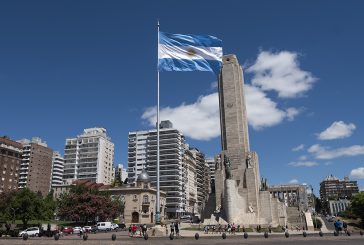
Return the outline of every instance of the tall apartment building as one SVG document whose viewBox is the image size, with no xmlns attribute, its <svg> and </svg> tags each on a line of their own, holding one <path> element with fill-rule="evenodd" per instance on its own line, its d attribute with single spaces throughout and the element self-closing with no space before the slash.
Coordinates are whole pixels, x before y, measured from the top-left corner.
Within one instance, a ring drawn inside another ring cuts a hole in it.
<svg viewBox="0 0 364 245">
<path fill-rule="evenodd" d="M 211 191 L 214 192 L 215 184 L 215 174 L 216 166 L 215 159 L 213 158 L 209 158 L 207 159 L 206 160 L 207 165 L 208 163 L 209 168 L 210 184 Z"/>
<path fill-rule="evenodd" d="M 194 154 L 190 150 L 188 145 L 186 145 L 185 148 L 183 158 L 184 166 L 187 178 L 187 180 L 185 184 L 186 188 L 186 213 L 194 215 L 200 210 L 198 210 L 197 199 L 197 172 L 196 159 Z"/>
<path fill-rule="evenodd" d="M 60 153 L 55 151 L 54 153 L 53 151 L 52 166 L 52 170 L 51 185 L 52 187 L 56 185 L 62 185 L 63 181 L 64 163 L 64 159 L 61 155 Z"/>
<path fill-rule="evenodd" d="M 174 129 L 172 123 L 168 121 L 162 121 L 160 127 L 160 190 L 167 192 L 166 203 L 166 210 L 168 218 L 176 218 L 186 213 L 186 172 L 183 161 L 184 141 L 184 135 L 176 129 Z M 152 186 L 156 186 L 157 147 L 157 129 L 153 130 L 145 131 L 130 132 L 128 138 L 128 179 L 129 183 L 133 183 L 136 181 L 136 177 L 140 174 L 143 168 L 145 167 L 150 177 Z"/>
<path fill-rule="evenodd" d="M 23 148 L 21 144 L 17 142 L 11 140 L 7 137 L 0 137 L 0 193 L 8 191 L 15 190 L 18 188 L 18 176 L 21 163 L 22 159 L 22 150 Z"/>
<path fill-rule="evenodd" d="M 196 160 L 196 168 L 197 190 L 197 200 L 198 212 L 201 213 L 205 207 L 207 201 L 211 190 L 210 185 L 210 170 L 209 166 L 206 162 L 204 154 L 201 152 L 196 148 L 192 148 L 190 149 L 194 156 Z"/>
<path fill-rule="evenodd" d="M 111 141 L 111 138 L 107 136 L 105 128 L 89 128 L 84 130 L 83 134 L 76 136 L 78 137 L 66 139 L 64 159 L 64 171 L 63 178 L 64 184 L 72 184 L 73 181 L 78 180 L 89 180 L 98 183 L 111 184 L 113 180 L 113 169 L 114 149 L 114 145 Z"/>
<path fill-rule="evenodd" d="M 37 137 L 33 137 L 31 140 L 23 139 L 19 141 L 23 146 L 22 160 L 19 175 L 19 179 L 18 188 L 28 188 L 32 191 L 37 192 L 41 192 L 44 197 L 49 193 L 51 186 L 52 161 L 53 151 L 52 149 L 48 148 L 47 144 Z"/>
<path fill-rule="evenodd" d="M 320 184 L 320 195 L 321 201 L 326 202 L 330 200 L 347 199 L 351 199 L 352 195 L 359 192 L 359 187 L 358 189 L 357 181 L 352 181 L 347 177 L 346 176 L 343 180 L 339 180 L 336 176 L 330 175 L 325 178 Z"/>
<path fill-rule="evenodd" d="M 126 169 L 124 168 L 123 164 L 117 164 L 115 167 L 115 178 L 118 177 L 119 177 L 122 182 L 123 182 L 128 178 L 128 174 Z"/>
</svg>

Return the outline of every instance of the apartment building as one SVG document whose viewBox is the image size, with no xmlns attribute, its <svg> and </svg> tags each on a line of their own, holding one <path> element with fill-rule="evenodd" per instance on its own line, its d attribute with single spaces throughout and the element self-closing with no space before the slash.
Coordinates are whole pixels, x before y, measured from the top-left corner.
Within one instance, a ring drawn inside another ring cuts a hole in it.
<svg viewBox="0 0 364 245">
<path fill-rule="evenodd" d="M 52 159 L 53 155 L 53 150 L 48 147 L 47 144 L 37 137 L 33 137 L 31 140 L 25 139 L 18 141 L 23 147 L 22 160 L 20 168 L 18 185 L 19 189 L 28 188 L 32 191 L 39 192 L 44 196 L 48 194 L 51 188 Z"/>
<path fill-rule="evenodd" d="M 72 184 L 73 181 L 78 180 L 87 180 L 98 183 L 111 184 L 113 180 L 114 145 L 111 141 L 111 138 L 107 136 L 107 132 L 105 128 L 85 128 L 83 133 L 74 138 L 66 138 L 64 160 L 64 169 L 63 180 L 64 184 Z"/>
<path fill-rule="evenodd" d="M 187 176 L 183 161 L 184 143 L 185 139 L 182 133 L 175 129 L 170 121 L 162 121 L 160 125 L 160 190 L 167 192 L 166 203 L 166 213 L 169 218 L 176 218 L 186 213 L 186 180 Z M 137 177 L 145 167 L 151 179 L 151 184 L 154 188 L 156 185 L 157 171 L 157 130 L 144 131 L 130 132 L 128 139 L 128 177 L 129 183 L 134 183 Z"/>
<path fill-rule="evenodd" d="M 18 188 L 18 180 L 19 176 L 18 176 L 21 163 L 22 159 L 22 150 L 23 148 L 21 144 L 15 141 L 8 139 L 10 138 L 3 136 L 5 137 L 0 137 L 0 193 L 8 191 L 15 190 Z"/>
<path fill-rule="evenodd" d="M 320 184 L 320 197 L 322 201 L 336 200 L 341 199 L 351 199 L 354 193 L 355 194 L 359 192 L 359 187 L 358 189 L 357 181 L 353 181 L 346 177 L 342 180 L 340 180 L 336 177 L 332 175 L 330 175 L 325 178 Z"/>
<path fill-rule="evenodd" d="M 55 151 L 54 153 L 53 151 L 52 166 L 52 170 L 51 185 L 52 187 L 56 185 L 62 185 L 63 181 L 64 163 L 64 159 L 59 152 Z"/>
</svg>

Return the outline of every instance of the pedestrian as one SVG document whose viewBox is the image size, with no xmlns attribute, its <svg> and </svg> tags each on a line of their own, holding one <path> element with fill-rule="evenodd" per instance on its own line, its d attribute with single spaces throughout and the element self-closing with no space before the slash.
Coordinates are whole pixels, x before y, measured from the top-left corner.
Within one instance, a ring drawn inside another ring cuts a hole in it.
<svg viewBox="0 0 364 245">
<path fill-rule="evenodd" d="M 170 225 L 170 233 L 173 234 L 174 234 L 174 225 L 173 221 Z"/>
<path fill-rule="evenodd" d="M 175 230 L 176 236 L 179 236 L 179 226 L 178 222 L 175 222 L 174 226 Z"/>
</svg>

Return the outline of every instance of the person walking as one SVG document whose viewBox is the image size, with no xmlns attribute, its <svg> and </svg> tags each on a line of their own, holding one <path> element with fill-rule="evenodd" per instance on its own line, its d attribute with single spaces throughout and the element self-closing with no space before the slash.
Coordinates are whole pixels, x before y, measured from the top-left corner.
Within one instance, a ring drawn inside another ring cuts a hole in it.
<svg viewBox="0 0 364 245">
<path fill-rule="evenodd" d="M 179 236 L 179 226 L 178 222 L 175 222 L 174 226 L 175 230 L 176 236 Z"/>
<path fill-rule="evenodd" d="M 170 225 L 170 233 L 174 235 L 174 224 L 173 221 Z"/>
</svg>

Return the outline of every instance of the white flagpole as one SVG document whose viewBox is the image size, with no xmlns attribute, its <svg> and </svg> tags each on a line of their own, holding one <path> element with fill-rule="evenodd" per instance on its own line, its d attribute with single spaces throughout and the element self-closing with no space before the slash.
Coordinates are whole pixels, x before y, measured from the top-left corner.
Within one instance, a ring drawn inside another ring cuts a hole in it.
<svg viewBox="0 0 364 245">
<path fill-rule="evenodd" d="M 157 24 L 158 32 L 158 46 L 157 50 L 158 54 L 157 69 L 157 126 L 157 175 L 157 188 L 156 207 L 156 219 L 155 221 L 158 226 L 160 223 L 160 154 L 159 149 L 160 127 L 160 119 L 159 115 L 160 105 L 160 84 L 159 77 L 160 79 L 158 65 L 159 61 L 159 19 Z"/>
</svg>

